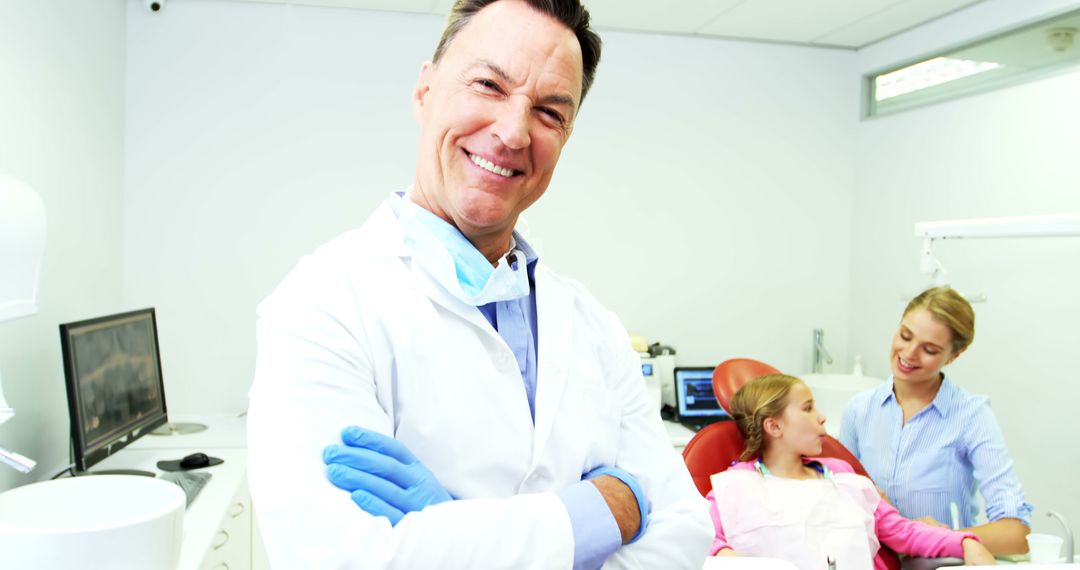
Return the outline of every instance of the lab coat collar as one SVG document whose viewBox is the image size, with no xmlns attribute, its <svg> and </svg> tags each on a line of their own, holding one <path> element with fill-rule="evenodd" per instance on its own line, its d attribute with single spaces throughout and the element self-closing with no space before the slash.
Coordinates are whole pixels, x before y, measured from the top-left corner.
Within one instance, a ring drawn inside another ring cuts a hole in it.
<svg viewBox="0 0 1080 570">
<path fill-rule="evenodd" d="M 369 243 L 370 249 L 369 253 L 377 257 L 409 257 L 408 251 L 404 243 L 404 238 L 398 224 L 396 204 L 401 201 L 401 194 L 392 192 L 389 197 L 374 211 L 363 227 L 368 230 L 370 239 Z"/>
<path fill-rule="evenodd" d="M 494 330 L 476 307 L 463 302 L 447 291 L 416 264 L 411 263 L 411 256 L 405 244 L 398 220 L 398 214 L 402 197 L 401 193 L 396 192 L 391 194 L 373 214 L 365 226 L 372 230 L 371 253 L 375 256 L 400 257 L 409 269 L 414 287 L 427 297 L 472 324 L 497 336 Z"/>
</svg>

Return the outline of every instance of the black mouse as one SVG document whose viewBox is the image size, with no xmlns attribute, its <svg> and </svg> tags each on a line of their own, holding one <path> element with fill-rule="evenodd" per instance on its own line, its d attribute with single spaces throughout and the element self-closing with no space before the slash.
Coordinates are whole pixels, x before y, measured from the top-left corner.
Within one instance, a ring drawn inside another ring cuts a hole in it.
<svg viewBox="0 0 1080 570">
<path fill-rule="evenodd" d="M 194 469 L 208 466 L 210 463 L 210 459 L 207 454 L 200 452 L 196 452 L 184 457 L 179 464 L 182 469 Z"/>
</svg>

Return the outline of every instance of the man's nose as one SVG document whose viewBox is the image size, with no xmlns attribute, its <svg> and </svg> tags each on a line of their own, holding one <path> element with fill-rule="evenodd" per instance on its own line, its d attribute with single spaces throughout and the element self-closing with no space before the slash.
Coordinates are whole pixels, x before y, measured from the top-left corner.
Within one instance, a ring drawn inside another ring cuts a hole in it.
<svg viewBox="0 0 1080 570">
<path fill-rule="evenodd" d="M 494 134 L 506 147 L 517 150 L 527 148 L 531 141 L 529 132 L 531 117 L 531 104 L 525 101 L 509 100 L 502 105 L 494 126 Z"/>
</svg>

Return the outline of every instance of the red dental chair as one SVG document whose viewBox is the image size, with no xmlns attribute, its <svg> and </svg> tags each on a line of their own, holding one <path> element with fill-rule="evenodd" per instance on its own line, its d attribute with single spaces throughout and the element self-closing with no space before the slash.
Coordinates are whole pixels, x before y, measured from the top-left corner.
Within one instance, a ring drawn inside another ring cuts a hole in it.
<svg viewBox="0 0 1080 570">
<path fill-rule="evenodd" d="M 734 421 L 724 421 L 709 425 L 697 432 L 683 450 L 684 460 L 695 484 L 702 496 L 706 496 L 711 490 L 710 476 L 725 470 L 737 461 L 744 448 L 742 437 Z M 717 400 L 724 410 L 729 410 L 731 399 L 735 392 L 748 381 L 761 376 L 781 373 L 776 369 L 765 363 L 752 359 L 738 358 L 725 361 L 716 367 L 713 374 L 713 389 Z M 863 466 L 838 440 L 826 434 L 824 438 L 821 456 L 841 459 L 850 464 L 857 473 L 869 477 Z M 899 557 L 890 549 L 882 545 L 879 555 L 890 570 L 901 570 Z"/>
</svg>

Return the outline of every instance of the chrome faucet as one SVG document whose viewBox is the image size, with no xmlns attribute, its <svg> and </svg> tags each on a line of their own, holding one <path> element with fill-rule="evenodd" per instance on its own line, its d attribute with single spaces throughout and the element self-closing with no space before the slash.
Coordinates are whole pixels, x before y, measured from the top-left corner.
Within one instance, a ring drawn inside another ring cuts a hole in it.
<svg viewBox="0 0 1080 570">
<path fill-rule="evenodd" d="M 1065 561 L 1067 564 L 1071 564 L 1075 561 L 1074 542 L 1074 538 L 1073 533 L 1064 516 L 1056 511 L 1048 511 L 1048 516 L 1057 519 L 1064 529 L 1065 533 Z"/>
<path fill-rule="evenodd" d="M 818 374 L 823 372 L 824 364 L 832 364 L 833 360 L 831 356 L 824 345 L 824 329 L 813 329 L 813 350 L 812 373 Z"/>
</svg>

